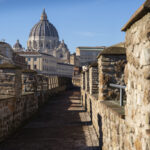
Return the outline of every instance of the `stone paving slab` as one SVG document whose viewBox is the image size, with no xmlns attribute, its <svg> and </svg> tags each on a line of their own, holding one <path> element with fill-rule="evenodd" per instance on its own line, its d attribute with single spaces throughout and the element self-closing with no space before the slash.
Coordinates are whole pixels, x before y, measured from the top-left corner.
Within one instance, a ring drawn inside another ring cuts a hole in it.
<svg viewBox="0 0 150 150">
<path fill-rule="evenodd" d="M 21 129 L 14 135 L 9 138 L 4 142 L 0 144 L 0 150 L 98 150 L 99 148 L 98 138 L 97 137 L 94 129 L 92 125 L 91 126 L 91 121 L 89 115 L 82 107 L 80 103 L 80 93 L 77 91 L 67 91 L 67 92 L 59 95 L 54 98 L 47 103 L 39 112 L 36 117 Z"/>
</svg>

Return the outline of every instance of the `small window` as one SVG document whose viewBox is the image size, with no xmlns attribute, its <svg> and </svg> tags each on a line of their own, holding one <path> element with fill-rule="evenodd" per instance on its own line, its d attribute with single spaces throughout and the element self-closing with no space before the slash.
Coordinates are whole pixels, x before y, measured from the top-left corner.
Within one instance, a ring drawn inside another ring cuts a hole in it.
<svg viewBox="0 0 150 150">
<path fill-rule="evenodd" d="M 34 61 L 37 61 L 37 59 L 38 58 L 34 57 Z"/>
<path fill-rule="evenodd" d="M 28 58 L 28 62 L 29 61 L 32 59 Z"/>
<path fill-rule="evenodd" d="M 38 66 L 34 65 L 34 69 L 37 69 L 37 67 Z"/>
</svg>

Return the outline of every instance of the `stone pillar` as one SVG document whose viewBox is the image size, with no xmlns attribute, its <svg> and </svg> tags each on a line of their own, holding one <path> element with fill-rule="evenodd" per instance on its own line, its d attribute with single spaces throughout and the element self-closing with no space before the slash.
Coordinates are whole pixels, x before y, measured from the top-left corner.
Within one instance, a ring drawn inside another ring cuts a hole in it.
<svg viewBox="0 0 150 150">
<path fill-rule="evenodd" d="M 88 69 L 85 73 L 85 89 L 88 93 L 89 89 L 89 73 Z"/>
<path fill-rule="evenodd" d="M 96 67 L 90 67 L 89 72 L 89 80 L 90 94 L 97 94 L 98 92 L 98 68 Z"/>
<path fill-rule="evenodd" d="M 82 90 L 85 90 L 85 74 L 86 73 L 82 72 L 81 77 L 81 86 Z"/>
<path fill-rule="evenodd" d="M 83 73 L 83 88 L 85 91 L 85 73 Z"/>
<path fill-rule="evenodd" d="M 92 67 L 90 67 L 89 70 L 89 92 L 92 96 L 93 91 L 92 88 L 93 87 L 92 84 L 93 84 L 92 79 L 93 81 L 92 72 Z"/>
<path fill-rule="evenodd" d="M 125 69 L 125 78 L 127 86 L 126 90 L 127 96 L 127 103 L 125 108 L 125 112 L 127 128 L 126 145 L 126 149 L 139 150 L 149 150 L 150 148 L 150 14 L 149 12 L 145 15 L 139 20 L 135 22 L 134 23 L 132 19 L 129 21 L 130 25 L 124 27 L 122 31 L 126 31 L 126 38 L 127 58 L 128 62 Z M 138 17 L 138 15 L 143 12 L 139 10 L 139 13 L 134 15 L 134 17 Z M 145 13 L 147 10 L 149 9 L 145 9 Z"/>
<path fill-rule="evenodd" d="M 99 55 L 98 62 L 99 83 L 99 100 L 114 100 L 119 101 L 120 92 L 119 89 L 115 89 L 110 86 L 110 84 L 124 85 L 124 70 L 126 62 L 126 50 L 124 47 L 124 43 L 120 44 L 120 43 L 113 46 L 107 48 Z"/>
<path fill-rule="evenodd" d="M 21 70 L 16 67 L 16 66 L 9 64 L 2 64 L 0 67 L 0 85 L 1 89 L 0 91 L 0 95 L 6 95 L 13 96 L 17 97 L 17 98 L 21 96 L 22 90 L 21 74 Z"/>
</svg>

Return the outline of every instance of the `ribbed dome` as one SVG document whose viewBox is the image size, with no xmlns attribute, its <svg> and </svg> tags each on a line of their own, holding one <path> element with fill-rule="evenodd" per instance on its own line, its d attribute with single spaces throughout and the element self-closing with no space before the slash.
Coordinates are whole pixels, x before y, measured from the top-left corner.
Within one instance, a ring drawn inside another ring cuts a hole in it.
<svg viewBox="0 0 150 150">
<path fill-rule="evenodd" d="M 55 27 L 47 20 L 47 16 L 45 12 L 45 8 L 41 16 L 41 20 L 33 27 L 30 33 L 30 37 L 33 36 L 42 36 L 55 37 L 59 38 L 58 35 L 58 33 Z"/>
</svg>

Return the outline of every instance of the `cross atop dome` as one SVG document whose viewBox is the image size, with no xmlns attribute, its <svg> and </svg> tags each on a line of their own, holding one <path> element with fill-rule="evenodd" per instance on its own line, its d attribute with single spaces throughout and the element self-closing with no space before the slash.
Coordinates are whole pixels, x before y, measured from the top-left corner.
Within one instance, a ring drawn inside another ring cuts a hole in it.
<svg viewBox="0 0 150 150">
<path fill-rule="evenodd" d="M 41 20 L 47 20 L 47 15 L 45 11 L 45 8 L 44 8 L 41 16 Z"/>
</svg>

